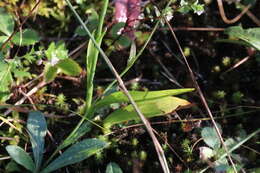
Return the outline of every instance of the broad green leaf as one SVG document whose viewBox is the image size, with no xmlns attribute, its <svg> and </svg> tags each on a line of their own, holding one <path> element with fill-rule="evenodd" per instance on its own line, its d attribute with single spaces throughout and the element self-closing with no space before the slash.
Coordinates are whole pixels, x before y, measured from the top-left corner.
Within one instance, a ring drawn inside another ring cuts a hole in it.
<svg viewBox="0 0 260 173">
<path fill-rule="evenodd" d="M 210 147 L 214 149 L 216 149 L 220 148 L 221 144 L 221 142 L 219 138 L 215 129 L 216 128 L 210 127 L 206 127 L 202 129 L 201 135 L 205 143 Z"/>
<path fill-rule="evenodd" d="M 47 166 L 41 173 L 48 173 L 68 165 L 76 163 L 81 161 L 99 152 L 109 145 L 105 142 L 97 139 L 87 139 L 75 144 L 69 148 L 61 155 Z"/>
<path fill-rule="evenodd" d="M 148 100 L 156 99 L 169 96 L 177 95 L 193 91 L 195 89 L 189 88 L 185 88 L 187 89 L 172 89 L 168 90 L 152 91 L 129 91 L 130 94 L 136 102 Z M 101 100 L 97 102 L 94 106 L 95 109 L 98 109 L 102 107 L 107 106 L 113 103 L 120 103 L 125 102 L 129 103 L 129 101 L 128 99 L 123 92 L 119 91 L 121 92 L 116 92 L 109 95 L 105 97 Z"/>
<path fill-rule="evenodd" d="M 29 113 L 29 117 L 27 121 L 27 127 L 29 134 L 32 146 L 34 157 L 35 164 L 36 166 L 36 170 L 39 170 L 42 161 L 44 149 L 44 139 L 46 135 L 47 130 L 47 126 L 46 121 L 43 114 L 41 112 L 37 111 L 35 112 L 33 112 Z"/>
<path fill-rule="evenodd" d="M 249 44 L 258 50 L 260 50 L 260 29 L 259 27 L 257 28 L 244 29 L 240 26 L 232 26 L 234 27 L 230 27 L 225 30 L 225 33 L 229 35 L 230 36 L 240 39 Z"/>
<path fill-rule="evenodd" d="M 6 148 L 6 149 L 8 153 L 14 161 L 23 166 L 27 169 L 31 171 L 32 173 L 35 169 L 35 166 L 32 159 L 31 158 L 21 147 L 13 145 L 8 145 Z"/>
<path fill-rule="evenodd" d="M 29 45 L 33 45 L 39 41 L 40 39 L 36 31 L 30 29 L 26 29 L 22 31 L 22 35 L 21 32 L 16 33 L 12 39 L 12 42 L 17 45 L 27 46 Z"/>
<path fill-rule="evenodd" d="M 78 63 L 71 59 L 67 58 L 67 59 L 60 60 L 57 64 L 56 67 L 57 65 L 58 69 L 60 69 L 64 74 L 72 76 L 76 76 L 80 74 L 82 70 Z"/>
<path fill-rule="evenodd" d="M 13 33 L 14 29 L 14 21 L 12 15 L 10 15 L 10 14 L 6 12 L 4 8 L 0 8 L 0 32 L 1 32 L 7 35 L 8 36 L 9 36 Z"/>
<path fill-rule="evenodd" d="M 123 173 L 123 172 L 119 166 L 117 166 L 119 165 L 113 162 L 111 162 L 107 165 L 106 169 L 106 173 Z"/>
<path fill-rule="evenodd" d="M 137 102 L 137 104 L 144 116 L 148 118 L 168 114 L 174 111 L 178 108 L 180 107 L 189 105 L 190 103 L 186 100 L 175 97 L 167 96 L 169 97 L 165 97 L 156 99 L 141 101 Z M 132 105 L 129 105 L 125 107 L 117 110 L 112 113 L 103 121 L 104 123 L 104 127 L 109 129 L 112 125 L 120 123 L 131 120 L 137 120 L 140 118 L 139 117 Z"/>
<path fill-rule="evenodd" d="M 53 66 L 49 63 L 48 62 L 45 66 L 44 73 L 44 79 L 46 83 L 50 82 L 55 79 L 56 75 L 57 77 L 57 72 L 58 70 L 56 66 Z"/>
</svg>

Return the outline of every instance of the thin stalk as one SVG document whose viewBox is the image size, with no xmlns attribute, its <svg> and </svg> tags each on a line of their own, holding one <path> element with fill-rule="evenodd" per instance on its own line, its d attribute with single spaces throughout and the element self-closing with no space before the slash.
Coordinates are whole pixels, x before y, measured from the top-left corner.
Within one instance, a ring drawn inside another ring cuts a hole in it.
<svg viewBox="0 0 260 173">
<path fill-rule="evenodd" d="M 87 83 L 86 100 L 86 112 L 85 116 L 88 117 L 90 117 L 89 112 L 90 114 L 90 109 L 92 104 L 93 96 L 94 85 L 93 82 L 95 74 L 97 61 L 98 61 L 98 57 L 99 53 L 98 49 L 94 48 L 91 50 L 88 49 L 88 52 L 89 51 L 86 58 L 87 79 Z M 109 0 L 104 0 L 104 3 L 102 9 L 101 14 L 99 18 L 99 23 L 95 36 L 95 40 L 98 44 L 98 46 L 101 46 L 102 40 L 102 33 L 104 21 L 105 17 L 109 2 Z M 91 40 L 90 41 L 91 43 Z"/>
<path fill-rule="evenodd" d="M 124 76 L 130 69 L 134 64 L 139 57 L 140 57 L 150 41 L 156 30 L 157 30 L 160 23 L 162 19 L 163 13 L 162 13 L 160 17 L 157 19 L 159 19 L 156 23 L 148 38 L 143 46 L 136 56 L 132 61 L 130 65 L 129 63 L 126 68 L 125 68 L 123 72 L 121 72 L 120 77 Z M 117 80 L 114 80 L 114 81 L 110 83 L 107 87 L 104 92 L 104 94 L 115 84 Z M 170 0 L 164 9 L 168 8 L 173 1 L 174 0 Z"/>
<path fill-rule="evenodd" d="M 144 50 L 147 46 L 155 32 L 157 30 L 160 23 L 160 20 L 158 20 L 155 25 L 150 35 L 145 43 L 141 49 L 133 60 L 131 64 L 127 65 L 127 67 L 123 70 L 125 71 L 121 72 L 120 77 L 124 76 L 134 64 L 136 61 L 142 54 Z M 109 84 L 106 88 L 104 92 L 104 94 L 118 81 L 116 80 L 115 80 Z"/>
<path fill-rule="evenodd" d="M 169 169 L 164 152 L 152 129 L 151 125 L 141 112 L 137 105 L 126 88 L 123 81 L 118 73 L 115 69 L 111 62 L 105 53 L 100 47 L 93 36 L 92 35 L 78 14 L 72 6 L 69 0 L 66 0 L 67 3 L 79 22 L 80 22 L 84 29 L 87 33 L 89 36 L 91 40 L 99 51 L 102 56 L 104 60 L 107 64 L 111 71 L 112 71 L 125 95 L 126 95 L 133 106 L 138 115 L 144 124 L 148 132 L 151 137 L 158 155 L 159 159 L 160 162 L 164 172 L 167 173 L 171 172 L 169 170 Z"/>
<path fill-rule="evenodd" d="M 95 74 L 97 61 L 98 60 L 99 50 L 95 48 L 94 49 L 89 51 L 93 52 L 91 54 L 92 56 L 87 56 L 90 54 L 87 54 L 86 60 L 87 78 L 86 100 L 86 106 L 85 108 L 86 112 L 85 114 L 74 129 L 70 134 L 65 140 L 66 141 L 72 137 L 74 136 L 77 131 L 81 126 L 85 120 L 86 117 L 89 118 L 93 115 L 93 110 L 91 109 L 92 105 L 93 94 L 94 86 L 93 82 Z M 95 35 L 95 39 L 93 36 L 93 38 L 97 43 L 100 47 L 102 40 L 103 36 L 102 35 L 102 30 L 106 13 L 108 7 L 109 1 L 110 0 L 104 0 L 104 5 L 103 3 L 101 14 L 99 18 L 99 24 Z M 45 164 L 49 163 L 52 159 L 62 148 L 66 147 L 66 144 L 63 142 L 54 152 L 49 158 Z M 68 0 L 67 3 L 68 3 L 70 8 L 74 10 L 70 2 Z"/>
<path fill-rule="evenodd" d="M 224 140 L 218 127 L 212 113 L 204 96 L 200 88 L 200 87 L 197 82 L 194 74 L 184 53 L 176 35 L 171 25 L 165 17 L 164 18 L 164 19 L 170 30 L 174 39 L 176 42 L 179 50 L 182 56 L 187 67 L 191 77 L 194 85 L 197 90 L 198 93 L 202 103 L 204 106 L 210 118 L 215 129 L 223 147 L 224 148 L 228 158 L 235 172 L 236 173 L 237 173 L 237 170 L 229 152 L 229 151 L 226 145 L 225 144 Z"/>
</svg>

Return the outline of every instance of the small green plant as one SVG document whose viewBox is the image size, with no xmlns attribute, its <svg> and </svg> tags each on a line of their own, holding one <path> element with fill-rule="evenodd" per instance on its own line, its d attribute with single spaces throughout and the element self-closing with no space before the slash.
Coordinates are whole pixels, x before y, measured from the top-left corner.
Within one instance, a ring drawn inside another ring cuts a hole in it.
<svg viewBox="0 0 260 173">
<path fill-rule="evenodd" d="M 208 145 L 200 147 L 200 159 L 208 163 L 212 161 L 212 157 L 214 161 L 210 164 L 212 165 L 216 172 L 224 172 L 233 171 L 232 167 L 229 164 L 227 158 L 226 160 L 227 154 L 221 145 L 221 142 L 217 134 L 216 130 L 212 127 L 204 127 L 201 132 L 201 134 L 203 141 Z M 232 138 L 228 138 L 225 142 L 226 146 L 227 146 L 232 157 L 236 159 L 238 162 L 236 165 L 236 167 L 239 171 L 242 167 L 241 163 L 239 163 L 239 160 L 236 154 L 232 153 L 232 152 L 238 148 L 244 143 L 254 136 L 260 132 L 260 129 L 259 129 L 247 136 L 243 134 L 243 136 L 242 137 Z M 200 173 L 205 172 L 209 167 L 206 168 L 200 171 Z M 222 130 L 221 129 L 220 125 L 218 125 L 220 130 Z"/>
<path fill-rule="evenodd" d="M 68 165 L 76 163 L 81 161 L 97 153 L 108 146 L 108 143 L 105 142 L 98 139 L 86 139 L 73 145 L 67 149 L 59 156 L 50 163 L 45 166 L 42 166 L 43 155 L 44 149 L 44 140 L 47 130 L 47 125 L 44 116 L 41 112 L 30 112 L 27 122 L 27 129 L 29 134 L 33 152 L 33 156 L 34 160 L 30 157 L 30 155 L 24 151 L 21 147 L 13 145 L 9 145 L 5 148 L 14 161 L 21 165 L 31 172 L 36 173 L 48 173 Z"/>
</svg>

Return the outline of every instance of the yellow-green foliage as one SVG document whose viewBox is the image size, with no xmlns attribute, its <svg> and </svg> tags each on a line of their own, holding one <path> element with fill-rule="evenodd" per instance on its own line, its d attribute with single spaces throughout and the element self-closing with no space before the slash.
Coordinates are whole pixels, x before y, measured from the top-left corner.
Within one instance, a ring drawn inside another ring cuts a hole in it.
<svg viewBox="0 0 260 173">
<path fill-rule="evenodd" d="M 63 19 L 65 15 L 65 10 L 66 2 L 63 0 L 41 0 L 41 1 L 36 10 L 35 11 L 34 15 L 38 15 L 43 16 L 48 18 L 51 16 L 58 20 L 61 19 Z M 14 11 L 21 12 L 23 16 L 27 16 L 31 10 L 35 5 L 37 1 L 33 0 L 28 0 L 24 2 L 23 2 L 20 0 L 3 0 L 1 1 L 0 2 L 0 7 L 4 7 L 5 8 L 9 11 L 14 12 Z"/>
</svg>

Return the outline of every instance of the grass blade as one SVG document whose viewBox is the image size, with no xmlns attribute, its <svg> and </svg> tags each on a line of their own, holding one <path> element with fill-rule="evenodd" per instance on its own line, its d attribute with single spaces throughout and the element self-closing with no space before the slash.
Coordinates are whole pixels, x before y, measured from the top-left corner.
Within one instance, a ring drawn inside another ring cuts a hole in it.
<svg viewBox="0 0 260 173">
<path fill-rule="evenodd" d="M 93 42 L 97 49 L 98 49 L 104 60 L 107 64 L 110 69 L 113 73 L 119 83 L 120 88 L 121 87 L 125 94 L 126 95 L 133 106 L 138 115 L 144 124 L 154 144 L 160 162 L 164 172 L 168 173 L 170 172 L 165 155 L 163 150 L 159 142 L 154 133 L 150 124 L 146 119 L 131 96 L 125 86 L 123 81 L 118 73 L 115 69 L 108 57 L 106 55 L 104 51 L 99 47 L 97 42 L 96 42 L 94 37 L 92 35 L 89 30 L 86 26 L 83 21 L 75 10 L 71 4 L 69 0 L 66 0 L 67 3 L 70 8 L 87 33 L 90 38 Z M 167 6 L 172 3 L 172 0 L 168 2 Z"/>
</svg>

